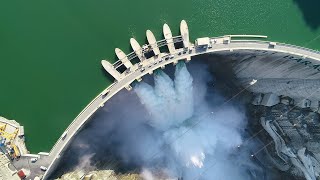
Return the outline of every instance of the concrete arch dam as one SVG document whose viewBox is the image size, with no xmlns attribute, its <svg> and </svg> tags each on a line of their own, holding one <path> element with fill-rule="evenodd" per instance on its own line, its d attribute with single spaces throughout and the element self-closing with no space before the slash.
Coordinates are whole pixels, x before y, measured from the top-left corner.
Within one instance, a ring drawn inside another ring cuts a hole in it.
<svg viewBox="0 0 320 180">
<path fill-rule="evenodd" d="M 108 87 L 90 102 L 69 126 L 61 136 L 48 154 L 41 154 L 39 161 L 34 164 L 35 169 L 41 166 L 47 167 L 47 171 L 43 172 L 36 171 L 32 171 L 33 176 L 43 176 L 43 179 L 48 179 L 59 163 L 63 154 L 70 143 L 85 124 L 89 122 L 94 113 L 98 110 L 103 107 L 106 102 L 121 90 L 125 88 L 131 90 L 131 84 L 135 81 L 141 81 L 141 78 L 147 74 L 152 74 L 156 69 L 163 68 L 169 64 L 175 64 L 179 61 L 188 61 L 198 58 L 194 56 L 202 55 L 205 56 L 210 68 L 215 68 L 220 66 L 220 71 L 224 71 L 224 74 L 232 74 L 238 81 L 237 83 L 256 94 L 271 94 L 275 96 L 290 96 L 298 100 L 306 100 L 315 111 L 319 111 L 320 91 L 320 52 L 296 46 L 273 42 L 265 41 L 266 36 L 244 35 L 229 35 L 218 37 L 209 37 L 197 38 L 193 44 L 189 40 L 189 31 L 186 22 L 182 21 L 180 25 L 181 36 L 173 36 L 169 27 L 166 23 L 163 28 L 165 40 L 156 41 L 151 31 L 147 31 L 149 43 L 141 46 L 136 40 L 132 39 L 130 41 L 134 51 L 126 56 L 120 49 L 116 48 L 116 53 L 119 59 L 116 63 L 111 64 L 103 59 L 102 64 L 106 71 L 114 77 L 115 82 Z M 160 52 L 159 48 L 167 46 L 170 52 Z M 126 71 L 122 72 L 118 71 L 119 66 L 125 66 Z M 133 58 L 137 58 L 141 61 L 135 64 L 131 63 Z M 149 58 L 144 54 L 151 52 L 155 55 Z M 16 163 L 16 167 L 24 167 L 23 163 Z M 255 40 L 260 37 L 263 40 Z M 218 61 L 215 59 L 223 59 Z"/>
</svg>

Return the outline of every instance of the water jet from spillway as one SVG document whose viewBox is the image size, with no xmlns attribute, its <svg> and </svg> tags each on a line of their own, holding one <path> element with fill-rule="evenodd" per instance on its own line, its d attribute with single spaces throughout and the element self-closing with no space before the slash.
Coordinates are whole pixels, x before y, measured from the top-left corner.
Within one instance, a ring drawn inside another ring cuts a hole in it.
<svg viewBox="0 0 320 180">
<path fill-rule="evenodd" d="M 158 71 L 154 76 L 154 87 L 144 82 L 137 84 L 134 88 L 141 102 L 146 108 L 151 118 L 147 123 L 155 129 L 162 132 L 160 136 L 166 147 L 166 153 L 161 156 L 152 157 L 147 161 L 157 161 L 160 159 L 174 159 L 174 162 L 170 161 L 163 167 L 169 169 L 170 174 L 177 177 L 181 176 L 185 179 L 192 179 L 201 174 L 202 179 L 211 179 L 213 176 L 221 179 L 248 179 L 251 175 L 247 173 L 249 167 L 254 167 L 247 155 L 241 157 L 240 153 L 237 158 L 231 157 L 235 152 L 236 147 L 242 142 L 242 136 L 246 123 L 244 114 L 232 106 L 219 107 L 219 104 L 212 106 L 213 99 L 206 99 L 204 95 L 195 95 L 197 92 L 197 84 L 193 82 L 193 78 L 188 71 L 186 65 L 181 62 L 175 67 L 174 81 L 162 71 Z M 216 165 L 208 172 L 202 174 L 202 169 L 209 165 L 213 161 Z M 197 98 L 197 105 L 194 104 L 194 98 Z M 155 153 L 161 153 L 162 149 Z M 212 101 L 210 104 L 206 101 Z M 215 111 L 218 107 L 220 109 Z"/>
</svg>

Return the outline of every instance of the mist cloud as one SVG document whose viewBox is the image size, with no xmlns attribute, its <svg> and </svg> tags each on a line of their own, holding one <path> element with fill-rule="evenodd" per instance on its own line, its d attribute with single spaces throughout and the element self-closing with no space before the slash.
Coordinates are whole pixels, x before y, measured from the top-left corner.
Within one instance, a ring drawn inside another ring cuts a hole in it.
<svg viewBox="0 0 320 180">
<path fill-rule="evenodd" d="M 169 177 L 181 177 L 185 180 L 198 179 L 210 180 L 214 179 L 233 180 L 252 179 L 262 172 L 261 168 L 255 165 L 250 157 L 249 148 L 244 147 L 240 151 L 237 147 L 244 142 L 243 136 L 244 130 L 247 124 L 245 114 L 242 107 L 230 104 L 222 105 L 225 100 L 214 87 L 207 89 L 215 83 L 210 73 L 206 70 L 207 66 L 199 64 L 187 65 L 181 62 L 170 72 L 156 71 L 153 76 L 154 80 L 146 78 L 146 82 L 137 83 L 134 87 L 134 91 L 122 91 L 105 104 L 104 109 L 98 113 L 93 121 L 81 132 L 72 145 L 80 155 L 95 153 L 91 161 L 102 161 L 101 157 L 114 160 L 106 161 L 104 168 L 112 168 L 116 169 L 120 166 L 139 171 L 143 177 L 156 179 L 159 173 Z M 83 144 L 90 144 L 89 147 Z"/>
</svg>

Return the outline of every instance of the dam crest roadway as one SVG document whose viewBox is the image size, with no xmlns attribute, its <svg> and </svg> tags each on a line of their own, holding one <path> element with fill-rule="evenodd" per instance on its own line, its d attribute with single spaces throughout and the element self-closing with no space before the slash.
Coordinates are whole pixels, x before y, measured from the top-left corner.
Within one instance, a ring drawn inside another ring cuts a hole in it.
<svg viewBox="0 0 320 180">
<path fill-rule="evenodd" d="M 194 44 L 189 41 L 189 30 L 186 21 L 182 20 L 180 24 L 180 31 L 181 35 L 173 36 L 168 24 L 164 24 L 163 29 L 164 39 L 157 41 L 153 33 L 149 30 L 145 31 L 149 44 L 140 45 L 134 38 L 130 38 L 130 43 L 134 51 L 126 55 L 121 49 L 115 47 L 115 53 L 119 60 L 112 64 L 105 60 L 100 61 L 103 67 L 116 81 L 95 97 L 72 122 L 60 137 L 49 153 L 42 153 L 38 154 L 39 160 L 32 165 L 32 167 L 28 166 L 31 156 L 30 155 L 23 157 L 18 161 L 14 163 L 15 167 L 20 168 L 31 168 L 31 177 L 41 177 L 47 180 L 51 174 L 55 169 L 61 159 L 61 157 L 71 142 L 73 138 L 90 119 L 95 112 L 102 107 L 107 101 L 124 88 L 128 90 L 132 89 L 131 84 L 135 81 L 141 81 L 143 76 L 147 74 L 152 74 L 156 69 L 163 68 L 169 64 L 175 64 L 182 59 L 187 62 L 191 61 L 191 57 L 203 54 L 208 54 L 216 52 L 235 52 L 239 50 L 253 50 L 269 52 L 277 52 L 289 54 L 295 57 L 300 57 L 303 59 L 311 59 L 316 63 L 320 64 L 320 52 L 301 47 L 280 43 L 265 41 L 256 39 L 266 39 L 268 36 L 256 35 L 228 35 L 217 37 L 207 37 L 197 38 Z M 159 48 L 166 46 L 170 52 L 161 52 Z M 41 165 L 47 167 L 47 171 L 39 171 Z M 154 56 L 147 58 L 145 54 L 153 52 Z M 131 60 L 138 58 L 140 62 L 133 64 Z M 119 70 L 121 66 L 125 66 L 125 72 L 120 72 Z M 180 48 L 176 48 L 178 43 L 184 46 Z"/>
</svg>

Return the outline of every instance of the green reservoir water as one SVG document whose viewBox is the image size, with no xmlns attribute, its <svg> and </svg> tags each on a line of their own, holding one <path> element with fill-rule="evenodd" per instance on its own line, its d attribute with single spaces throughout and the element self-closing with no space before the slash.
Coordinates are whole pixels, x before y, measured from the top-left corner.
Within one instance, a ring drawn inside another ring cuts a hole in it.
<svg viewBox="0 0 320 180">
<path fill-rule="evenodd" d="M 49 151 L 61 134 L 84 107 L 100 92 L 109 85 L 112 80 L 108 78 L 102 69 L 100 62 L 103 58 L 115 62 L 114 48 L 118 47 L 127 53 L 131 52 L 128 38 L 134 37 L 142 44 L 146 41 L 145 32 L 148 29 L 152 30 L 159 40 L 162 36 L 162 24 L 168 23 L 174 34 L 178 35 L 180 20 L 185 19 L 188 23 L 192 41 L 197 37 L 210 36 L 218 36 L 228 34 L 260 34 L 269 36 L 269 40 L 283 42 L 320 50 L 320 13 L 319 9 L 320 5 L 319 0 L 191 0 L 141 0 L 137 1 L 129 0 L 118 0 L 114 1 L 102 0 L 89 1 L 85 0 L 33 0 L 29 1 L 17 0 L 0 1 L 0 115 L 10 119 L 14 119 L 24 125 L 28 149 L 32 152 Z"/>
</svg>

